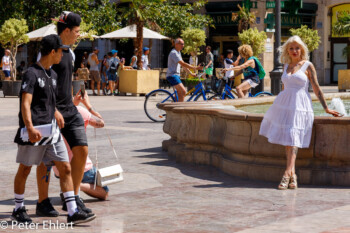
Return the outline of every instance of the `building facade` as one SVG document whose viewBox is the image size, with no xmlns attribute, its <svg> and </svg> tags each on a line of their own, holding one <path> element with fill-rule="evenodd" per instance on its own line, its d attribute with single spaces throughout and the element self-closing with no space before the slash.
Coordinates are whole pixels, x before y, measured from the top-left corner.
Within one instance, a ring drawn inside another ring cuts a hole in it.
<svg viewBox="0 0 350 233">
<path fill-rule="evenodd" d="M 282 42 L 286 41 L 290 35 L 289 29 L 294 28 L 298 28 L 302 25 L 306 25 L 310 28 L 317 30 L 321 40 L 319 48 L 311 53 L 311 59 L 317 70 L 318 78 L 320 85 L 329 85 L 338 83 L 338 69 L 350 69 L 350 54 L 344 57 L 343 52 L 346 46 L 350 46 L 350 35 L 339 36 L 332 33 L 332 27 L 335 23 L 340 12 L 350 12 L 350 0 L 282 0 L 281 3 L 281 26 Z M 209 0 L 205 7 L 199 13 L 210 15 L 213 19 L 216 28 L 207 28 L 208 43 L 212 46 L 214 54 L 217 56 L 228 49 L 233 49 L 237 55 L 237 48 L 241 43 L 238 39 L 238 27 L 237 23 L 232 21 L 232 12 L 236 12 L 240 9 L 236 6 L 250 3 L 250 12 L 256 13 L 256 24 L 250 26 L 267 33 L 266 50 L 261 56 L 267 75 L 273 68 L 274 16 L 275 1 L 265 0 L 236 1 L 230 0 Z M 270 85 L 268 75 L 265 81 L 265 86 Z M 194 2 L 189 0 L 182 2 Z"/>
</svg>

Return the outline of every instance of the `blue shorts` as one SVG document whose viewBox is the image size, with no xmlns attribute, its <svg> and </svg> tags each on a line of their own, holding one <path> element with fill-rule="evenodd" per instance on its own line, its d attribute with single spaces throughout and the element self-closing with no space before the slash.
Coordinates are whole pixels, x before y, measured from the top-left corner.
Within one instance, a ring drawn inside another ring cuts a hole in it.
<svg viewBox="0 0 350 233">
<path fill-rule="evenodd" d="M 109 73 L 108 76 L 108 81 L 114 81 L 114 83 L 117 79 L 117 75 L 115 74 L 114 74 Z"/>
<path fill-rule="evenodd" d="M 82 183 L 86 183 L 93 184 L 95 183 L 95 178 L 97 171 L 95 167 L 93 167 L 93 168 L 85 172 L 82 180 Z M 101 187 L 107 192 L 109 192 L 109 188 L 107 186 L 103 186 L 105 187 Z"/>
<path fill-rule="evenodd" d="M 5 76 L 6 77 L 10 77 L 10 71 L 8 70 L 3 70 L 3 72 Z"/>
<path fill-rule="evenodd" d="M 166 79 L 169 81 L 172 86 L 178 85 L 178 84 L 182 83 L 180 79 L 180 76 L 176 75 L 171 75 L 173 76 L 168 76 Z"/>
</svg>

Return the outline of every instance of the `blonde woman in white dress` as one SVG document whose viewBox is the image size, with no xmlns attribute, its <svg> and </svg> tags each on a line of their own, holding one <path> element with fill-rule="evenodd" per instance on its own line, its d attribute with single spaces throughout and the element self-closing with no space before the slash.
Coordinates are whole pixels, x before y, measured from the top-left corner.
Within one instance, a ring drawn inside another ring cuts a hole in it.
<svg viewBox="0 0 350 233">
<path fill-rule="evenodd" d="M 270 143 L 279 144 L 285 146 L 286 156 L 286 169 L 279 185 L 277 189 L 293 189 L 297 188 L 297 177 L 295 173 L 295 164 L 298 148 L 308 148 L 310 144 L 314 116 L 310 94 L 308 92 L 308 86 L 310 81 L 315 94 L 326 112 L 336 117 L 341 115 L 337 112 L 329 109 L 322 92 L 318 83 L 316 71 L 314 66 L 309 60 L 308 50 L 306 46 L 299 36 L 290 37 L 279 49 L 281 53 L 280 62 L 284 64 L 284 71 L 282 77 L 282 81 L 284 85 L 284 89 L 276 98 L 273 104 L 265 114 L 261 125 L 259 134 L 267 137 Z"/>
</svg>

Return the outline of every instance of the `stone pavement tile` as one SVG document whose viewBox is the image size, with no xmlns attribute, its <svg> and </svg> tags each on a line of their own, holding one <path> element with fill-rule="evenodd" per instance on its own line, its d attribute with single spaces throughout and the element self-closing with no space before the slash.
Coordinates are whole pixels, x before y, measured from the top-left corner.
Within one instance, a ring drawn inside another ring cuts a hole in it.
<svg viewBox="0 0 350 233">
<path fill-rule="evenodd" d="M 91 101 L 105 119 L 106 127 L 120 160 L 114 158 L 105 129 L 97 129 L 95 138 L 93 128 L 87 130 L 91 160 L 95 162 L 95 145 L 98 153 L 99 168 L 118 163 L 122 165 L 124 172 L 124 181 L 110 186 L 110 193 L 107 201 L 99 201 L 81 193 L 86 205 L 96 213 L 97 217 L 93 222 L 63 230 L 66 232 L 140 232 L 144 233 L 165 232 L 193 232 L 197 233 L 214 232 L 237 232 L 242 231 L 259 232 L 333 232 L 346 229 L 350 226 L 343 222 L 349 217 L 350 194 L 349 189 L 337 187 L 302 186 L 297 190 L 279 191 L 276 183 L 253 181 L 229 176 L 211 167 L 179 164 L 168 158 L 167 153 L 162 151 L 161 146 L 162 141 L 170 137 L 162 132 L 163 125 L 151 122 L 143 112 L 143 97 L 91 97 Z M 16 146 L 13 141 L 18 122 L 18 98 L 0 98 L 0 174 L 3 188 L 0 189 L 0 221 L 8 221 L 13 207 L 13 180 L 18 166 L 15 162 Z M 35 166 L 27 179 L 25 203 L 34 222 L 42 224 L 46 220 L 58 221 L 64 224 L 66 220 L 66 212 L 61 210 L 59 191 L 59 180 L 52 176 L 50 186 L 49 194 L 55 207 L 61 214 L 58 218 L 39 218 L 34 215 L 37 194 Z M 49 232 L 41 226 L 34 232 Z M 334 223 L 328 223 L 327 215 Z M 32 229 L 22 232 L 33 232 Z"/>
</svg>

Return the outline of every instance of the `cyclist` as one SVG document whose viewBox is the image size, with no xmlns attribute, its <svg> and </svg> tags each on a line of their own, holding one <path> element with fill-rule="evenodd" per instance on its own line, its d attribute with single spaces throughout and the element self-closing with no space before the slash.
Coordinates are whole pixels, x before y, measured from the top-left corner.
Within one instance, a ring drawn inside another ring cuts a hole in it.
<svg viewBox="0 0 350 233">
<path fill-rule="evenodd" d="M 178 94 L 178 100 L 179 102 L 183 102 L 186 94 L 186 90 L 180 79 L 180 66 L 182 66 L 186 69 L 201 70 L 203 69 L 202 66 L 194 66 L 184 62 L 181 55 L 181 51 L 184 47 L 184 42 L 181 38 L 177 38 L 175 41 L 175 47 L 170 53 L 168 57 L 168 68 L 166 76 L 171 85 L 177 90 Z"/>
<path fill-rule="evenodd" d="M 258 86 L 260 82 L 257 63 L 253 57 L 253 53 L 252 49 L 250 45 L 243 45 L 238 48 L 239 55 L 234 63 L 234 67 L 230 68 L 226 68 L 222 71 L 224 72 L 231 71 L 231 70 L 236 71 L 240 71 L 242 70 L 244 77 L 244 82 L 239 85 L 236 88 L 237 93 L 239 98 L 243 98 L 248 92 L 251 88 L 254 88 Z M 244 63 L 242 65 L 238 65 L 239 62 L 242 57 L 244 59 Z"/>
</svg>

